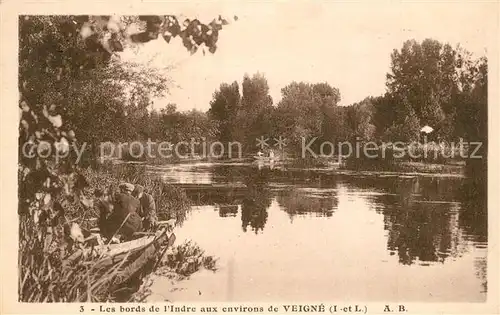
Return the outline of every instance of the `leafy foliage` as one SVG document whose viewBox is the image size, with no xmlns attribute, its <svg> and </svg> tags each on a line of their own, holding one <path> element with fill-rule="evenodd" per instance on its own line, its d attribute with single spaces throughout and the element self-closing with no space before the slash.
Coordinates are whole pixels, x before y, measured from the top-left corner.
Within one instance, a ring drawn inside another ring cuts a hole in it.
<svg viewBox="0 0 500 315">
<path fill-rule="evenodd" d="M 340 92 L 326 83 L 311 84 L 303 82 L 293 82 L 282 89 L 282 99 L 277 105 L 274 118 L 276 119 L 277 133 L 289 139 L 291 147 L 296 147 L 300 146 L 302 139 L 310 139 L 314 137 L 322 137 L 325 139 L 332 136 L 338 130 L 334 127 L 337 122 L 335 120 L 340 111 L 335 107 L 340 99 Z"/>
<path fill-rule="evenodd" d="M 373 120 L 373 115 L 374 111 L 372 98 L 366 98 L 366 99 L 358 103 L 352 105 L 346 108 L 346 123 L 351 133 L 360 139 L 365 140 L 370 140 L 374 138 L 375 128 L 372 122 Z"/>
<path fill-rule="evenodd" d="M 271 136 L 273 133 L 273 124 L 272 120 L 273 108 L 273 102 L 269 92 L 269 88 L 267 80 L 263 74 L 257 73 L 251 77 L 245 74 L 242 84 L 242 91 L 241 104 L 237 114 L 236 121 L 235 139 L 244 144 L 244 151 L 251 152 L 256 148 L 255 143 L 255 139 L 264 136 Z"/>
<path fill-rule="evenodd" d="M 159 125 L 158 130 L 160 130 L 163 137 L 167 139 L 173 143 L 177 143 L 181 141 L 189 141 L 193 139 L 200 141 L 204 138 L 208 140 L 214 139 L 218 133 L 217 123 L 209 118 L 207 114 L 194 109 L 187 112 L 178 112 L 170 106 L 170 110 L 162 110 L 159 115 Z"/>
<path fill-rule="evenodd" d="M 220 89 L 213 94 L 213 99 L 210 104 L 210 108 L 208 112 L 210 118 L 216 121 L 219 127 L 218 134 L 218 138 L 223 142 L 233 141 L 236 127 L 236 118 L 240 105 L 241 96 L 240 95 L 238 83 L 236 81 L 231 84 L 221 84 Z"/>
<path fill-rule="evenodd" d="M 190 203 L 184 191 L 176 187 L 163 182 L 160 178 L 149 175 L 144 167 L 124 164 L 111 167 L 105 164 L 96 171 L 89 168 L 82 171 L 90 183 L 89 187 L 93 187 L 93 191 L 87 189 L 88 195 L 98 190 L 105 191 L 109 190 L 114 191 L 118 189 L 117 185 L 121 182 L 127 182 L 142 185 L 149 194 L 153 195 L 156 205 L 157 213 L 160 220 L 164 220 L 175 219 L 179 225 L 183 223 L 189 209 Z"/>
<path fill-rule="evenodd" d="M 131 136 L 120 135 L 120 131 L 135 117 L 144 117 L 151 96 L 164 93 L 168 82 L 161 74 L 119 62 L 119 53 L 128 47 L 147 42 L 161 35 L 168 43 L 172 37 L 180 36 L 187 51 L 194 53 L 202 46 L 207 48 L 211 53 L 215 52 L 219 32 L 227 21 L 220 17 L 205 25 L 197 20 L 186 20 L 181 24 L 175 16 L 127 16 L 119 17 L 83 16 L 19 16 L 19 106 L 21 115 L 19 129 L 19 193 L 20 239 L 19 260 L 21 265 L 19 295 L 21 301 L 62 301 L 74 299 L 71 295 L 50 296 L 51 290 L 41 287 L 40 278 L 48 273 L 63 276 L 59 262 L 65 255 L 64 251 L 55 250 L 65 244 L 63 227 L 69 225 L 68 210 L 76 208 L 81 214 L 91 210 L 93 204 L 83 191 L 90 185 L 78 166 L 76 151 L 88 142 L 95 154 L 97 142 Z M 53 277 L 44 277 L 45 281 L 53 281 Z M 48 260 L 52 267 L 47 269 Z M 61 281 L 71 281 L 63 277 Z"/>
<path fill-rule="evenodd" d="M 255 150 L 255 139 L 261 136 L 269 138 L 281 136 L 288 140 L 287 150 L 298 154 L 303 139 L 319 138 L 310 148 L 319 153 L 319 144 L 324 141 L 336 143 L 343 141 L 369 141 L 374 140 L 411 142 L 421 139 L 420 129 L 428 124 L 435 130 L 433 134 L 434 140 L 458 141 L 459 136 L 472 142 L 474 138 L 486 142 L 486 99 L 487 61 L 484 57 L 474 60 L 470 54 L 459 46 L 455 48 L 432 39 L 427 39 L 421 42 L 413 40 L 406 41 L 400 50 L 395 49 L 391 55 L 391 67 L 387 77 L 387 90 L 384 96 L 366 98 L 360 102 L 346 106 L 336 106 L 340 100 L 340 91 L 326 83 L 292 82 L 282 89 L 282 100 L 273 105 L 266 78 L 258 73 L 252 77 L 245 75 L 242 82 L 242 94 L 240 98 L 237 83 L 225 84 L 214 95 L 208 115 L 217 122 L 220 128 L 218 136 L 221 141 L 237 140 L 245 144 L 245 151 L 250 152 Z"/>
<path fill-rule="evenodd" d="M 403 116 L 411 116 L 411 126 L 416 128 L 428 125 L 434 128 L 440 137 L 447 139 L 464 135 L 459 124 L 450 127 L 450 121 L 464 118 L 460 109 L 469 105 L 463 104 L 463 93 L 467 94 L 478 79 L 480 63 L 484 62 L 480 59 L 474 62 L 469 53 L 460 47 L 454 49 L 448 44 L 443 44 L 433 39 L 426 39 L 421 44 L 414 40 L 406 41 L 400 51 L 394 50 L 391 56 L 391 71 L 387 76 L 387 95 L 377 103 L 380 113 L 378 120 L 378 129 L 384 128 L 388 126 L 404 124 Z M 393 121 L 384 122 L 381 118 L 384 114 Z M 395 112 L 396 117 L 391 116 L 391 110 Z"/>
</svg>

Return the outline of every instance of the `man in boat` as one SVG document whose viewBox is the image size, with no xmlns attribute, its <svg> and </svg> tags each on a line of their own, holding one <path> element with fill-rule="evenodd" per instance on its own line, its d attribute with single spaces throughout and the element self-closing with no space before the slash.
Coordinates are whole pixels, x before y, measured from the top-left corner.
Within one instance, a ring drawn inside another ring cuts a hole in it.
<svg viewBox="0 0 500 315">
<path fill-rule="evenodd" d="M 138 213 L 140 208 L 140 203 L 138 199 L 132 196 L 132 192 L 135 186 L 129 183 L 124 183 L 119 186 L 120 190 L 113 198 L 112 211 L 108 217 L 102 220 L 104 229 L 102 230 L 102 234 L 108 238 L 112 237 L 114 235 L 123 237 L 126 239 L 130 239 L 134 233 L 142 230 L 142 219 Z"/>
<path fill-rule="evenodd" d="M 113 201 L 111 195 L 108 191 L 102 190 L 95 190 L 95 195 L 97 198 L 96 207 L 99 213 L 98 226 L 100 230 L 103 235 L 107 234 L 107 226 L 108 228 L 107 220 L 109 216 L 113 210 Z"/>
<path fill-rule="evenodd" d="M 142 217 L 142 221 L 144 229 L 147 230 L 154 228 L 157 222 L 156 208 L 155 201 L 152 195 L 144 191 L 144 187 L 140 185 L 136 185 L 132 195 L 140 201 L 139 215 Z"/>
</svg>

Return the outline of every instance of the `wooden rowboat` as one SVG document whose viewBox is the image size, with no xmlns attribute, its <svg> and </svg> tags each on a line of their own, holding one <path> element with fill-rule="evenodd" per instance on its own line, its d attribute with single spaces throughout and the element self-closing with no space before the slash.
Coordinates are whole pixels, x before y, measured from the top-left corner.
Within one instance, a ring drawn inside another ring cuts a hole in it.
<svg viewBox="0 0 500 315">
<path fill-rule="evenodd" d="M 63 262 L 63 266 L 70 268 L 79 262 L 83 261 L 91 263 L 90 272 L 103 275 L 103 281 L 99 286 L 106 286 L 110 292 L 118 289 L 123 284 L 137 277 L 152 271 L 156 268 L 167 250 L 174 244 L 176 237 L 172 231 L 172 227 L 162 224 L 170 221 L 163 221 L 158 231 L 153 233 L 144 232 L 135 234 L 136 239 L 130 241 L 117 244 L 103 244 L 84 248 L 76 251 Z M 92 238 L 88 238 L 87 240 L 100 237 L 94 233 Z"/>
</svg>

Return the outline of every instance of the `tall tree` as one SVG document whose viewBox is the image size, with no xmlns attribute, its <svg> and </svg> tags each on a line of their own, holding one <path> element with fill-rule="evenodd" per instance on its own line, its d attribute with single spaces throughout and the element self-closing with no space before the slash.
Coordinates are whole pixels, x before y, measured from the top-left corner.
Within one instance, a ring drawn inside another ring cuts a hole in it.
<svg viewBox="0 0 500 315">
<path fill-rule="evenodd" d="M 334 138 L 343 138 L 342 131 L 341 132 L 343 121 L 341 120 L 337 120 L 339 115 L 342 110 L 340 110 L 336 107 L 341 98 L 339 90 L 331 86 L 327 82 L 317 83 L 312 85 L 313 92 L 320 105 L 320 110 L 322 114 L 321 123 L 321 140 L 331 141 Z"/>
<path fill-rule="evenodd" d="M 227 84 L 225 83 L 221 84 L 219 90 L 214 93 L 212 101 L 210 103 L 210 108 L 208 112 L 209 116 L 219 124 L 219 139 L 226 144 L 230 141 L 233 141 L 235 137 L 236 121 L 237 114 L 240 107 L 240 100 L 241 98 L 238 84 L 235 80 L 232 84 Z"/>
<path fill-rule="evenodd" d="M 180 112 L 176 111 L 175 104 L 168 104 L 166 109 L 163 109 L 159 114 L 159 119 L 160 123 L 158 128 L 164 139 L 171 142 L 174 145 L 182 141 L 189 142 L 193 140 L 197 142 L 214 140 L 217 135 L 217 126 L 214 120 L 210 119 L 206 113 L 198 111 L 194 109 L 186 112 Z M 201 150 L 201 146 L 195 146 L 195 150 Z"/>
<path fill-rule="evenodd" d="M 385 140 L 390 141 L 397 141 L 408 142 L 417 141 L 418 139 L 420 128 L 420 121 L 412 106 L 410 104 L 406 99 L 402 99 L 402 104 L 398 106 L 395 116 L 395 119 L 392 124 L 385 132 L 384 136 Z"/>
<path fill-rule="evenodd" d="M 242 84 L 242 92 L 241 105 L 238 112 L 237 122 L 238 128 L 238 135 L 235 137 L 244 144 L 245 151 L 251 151 L 256 148 L 255 143 L 257 138 L 262 136 L 267 137 L 272 136 L 272 131 L 273 125 L 271 120 L 273 109 L 273 104 L 271 96 L 269 94 L 269 88 L 267 80 L 263 74 L 257 73 L 250 77 L 245 74 Z"/>
<path fill-rule="evenodd" d="M 353 136 L 357 137 L 365 141 L 371 140 L 375 133 L 375 127 L 373 123 L 373 107 L 372 98 L 367 98 L 362 101 L 354 104 L 350 106 L 346 107 L 346 122 Z"/>
<path fill-rule="evenodd" d="M 404 108 L 411 108 L 421 123 L 437 129 L 443 122 L 446 114 L 449 113 L 451 100 L 455 85 L 455 68 L 457 64 L 456 51 L 448 44 L 444 45 L 436 40 L 426 39 L 421 44 L 414 40 L 406 41 L 400 51 L 394 50 L 391 56 L 391 71 L 387 76 L 387 85 L 388 91 L 395 100 L 395 105 Z M 403 107 L 403 102 L 408 102 Z"/>
<path fill-rule="evenodd" d="M 472 187 L 471 191 L 475 200 L 479 200 L 486 208 L 487 193 L 487 189 L 488 132 L 488 64 L 486 58 L 481 58 L 471 70 L 474 74 L 473 81 L 469 88 L 465 89 L 462 98 L 463 104 L 460 112 L 460 116 L 464 124 L 464 137 L 467 142 L 471 144 L 469 151 L 470 155 L 466 162 L 466 173 L 472 180 Z M 472 150 L 478 149 L 472 157 Z"/>
<path fill-rule="evenodd" d="M 322 106 L 327 107 L 335 106 L 340 102 L 341 98 L 340 93 L 338 89 L 331 86 L 326 82 L 322 82 L 324 83 L 317 83 L 312 85 L 312 88 L 315 95 L 319 96 L 320 101 Z"/>
<path fill-rule="evenodd" d="M 376 128 L 376 136 L 382 139 L 386 131 L 394 122 L 396 118 L 394 108 L 396 108 L 396 101 L 392 95 L 386 92 L 383 96 L 377 97 L 373 99 L 373 106 L 374 110 L 373 117 L 373 122 Z"/>
<path fill-rule="evenodd" d="M 303 140 L 309 142 L 312 137 L 321 137 L 326 131 L 331 129 L 330 126 L 333 121 L 327 118 L 338 112 L 334 110 L 337 103 L 340 99 L 340 94 L 338 89 L 331 87 L 326 83 L 312 84 L 301 82 L 293 82 L 282 89 L 282 99 L 277 106 L 275 116 L 277 120 L 277 131 L 281 135 L 290 140 L 290 144 L 296 147 L 300 147 Z M 319 145 L 318 141 L 315 145 Z"/>
</svg>

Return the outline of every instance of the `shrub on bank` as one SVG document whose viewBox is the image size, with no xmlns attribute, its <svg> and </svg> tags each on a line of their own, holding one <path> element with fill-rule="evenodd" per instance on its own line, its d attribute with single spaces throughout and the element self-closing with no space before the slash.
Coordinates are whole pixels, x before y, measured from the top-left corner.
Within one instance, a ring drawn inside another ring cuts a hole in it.
<svg viewBox="0 0 500 315">
<path fill-rule="evenodd" d="M 377 152 L 370 150 L 370 157 L 364 154 L 358 156 L 352 155 L 347 158 L 343 167 L 347 169 L 358 170 L 391 171 L 427 172 L 431 173 L 446 172 L 459 173 L 464 161 L 460 154 L 460 148 L 447 144 L 437 144 L 432 142 L 424 144 L 417 143 L 403 147 L 383 146 L 379 147 Z"/>
<path fill-rule="evenodd" d="M 25 302 L 98 302 L 114 300 L 116 297 L 115 293 L 108 290 L 111 286 L 113 277 L 117 275 L 115 270 L 100 271 L 95 269 L 96 257 L 85 257 L 70 268 L 64 267 L 62 263 L 67 256 L 75 249 L 68 238 L 68 233 L 64 230 L 71 222 L 75 222 L 85 229 L 93 226 L 98 213 L 92 205 L 92 196 L 97 189 L 117 189 L 119 184 L 124 181 L 143 185 L 155 198 L 160 219 L 176 219 L 178 224 L 183 222 L 189 209 L 189 200 L 183 190 L 164 183 L 159 179 L 147 173 L 144 167 L 137 167 L 130 165 L 102 165 L 96 170 L 90 168 L 83 170 L 79 179 L 73 181 L 75 185 L 85 186 L 80 200 L 70 198 L 58 200 L 64 208 L 63 214 L 53 220 L 60 220 L 62 224 L 55 224 L 53 228 L 42 230 L 36 228 L 31 220 L 21 220 L 19 235 L 19 266 L 22 276 L 19 280 L 19 300 Z"/>
<path fill-rule="evenodd" d="M 346 169 L 363 170 L 386 171 L 391 171 L 395 169 L 396 160 L 394 156 L 394 149 L 390 147 L 384 148 L 379 148 L 377 152 L 370 151 L 370 157 L 363 154 L 359 156 L 352 155 L 348 157 L 342 167 Z"/>
<path fill-rule="evenodd" d="M 322 157 L 305 157 L 307 158 L 302 158 L 294 159 L 289 163 L 288 164 L 289 167 L 302 168 L 328 167 L 330 161 L 334 159 L 330 158 Z"/>
<path fill-rule="evenodd" d="M 157 210 L 157 214 L 160 220 L 176 219 L 178 224 L 182 224 L 190 207 L 190 200 L 182 189 L 170 184 L 164 182 L 156 175 L 148 172 L 145 166 L 124 164 L 112 165 L 103 165 L 96 171 L 87 168 L 85 175 L 88 179 L 93 190 L 98 189 L 102 190 L 111 188 L 114 192 L 118 187 L 121 182 L 127 182 L 142 185 L 145 189 L 145 191 L 151 194 L 155 200 Z"/>
</svg>

